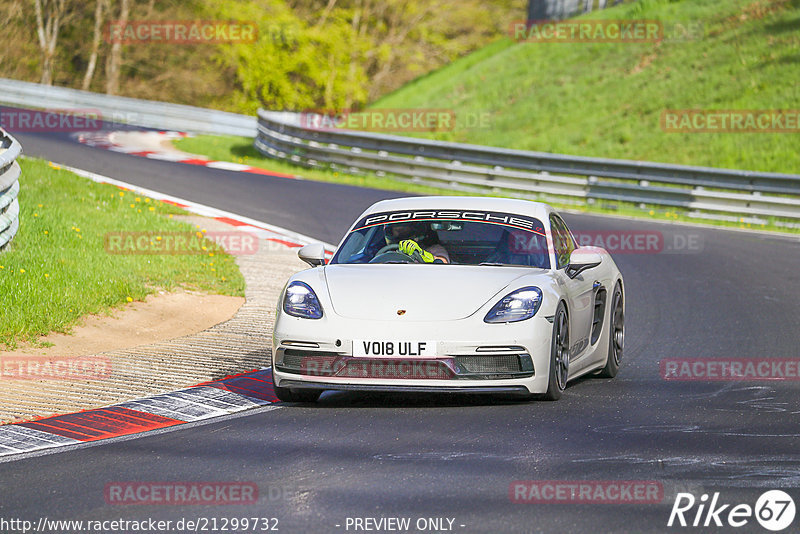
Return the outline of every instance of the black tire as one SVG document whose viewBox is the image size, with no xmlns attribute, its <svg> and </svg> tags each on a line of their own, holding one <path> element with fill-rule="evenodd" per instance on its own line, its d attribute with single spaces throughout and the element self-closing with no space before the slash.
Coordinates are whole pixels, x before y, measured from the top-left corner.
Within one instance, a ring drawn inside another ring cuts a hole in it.
<svg viewBox="0 0 800 534">
<path fill-rule="evenodd" d="M 617 282 L 611 301 L 609 320 L 609 345 L 606 366 L 596 375 L 603 378 L 613 378 L 618 374 L 619 368 L 623 353 L 624 343 L 624 301 L 621 286 Z"/>
<path fill-rule="evenodd" d="M 569 325 L 568 316 L 565 305 L 562 301 L 558 306 L 553 319 L 553 333 L 551 337 L 551 352 L 548 379 L 548 387 L 546 393 L 542 396 L 542 400 L 553 401 L 560 399 L 567 383 L 569 367 Z"/>
<path fill-rule="evenodd" d="M 278 399 L 283 402 L 308 403 L 313 403 L 317 401 L 323 391 L 312 389 L 293 389 L 275 386 L 274 387 L 274 392 Z"/>
</svg>

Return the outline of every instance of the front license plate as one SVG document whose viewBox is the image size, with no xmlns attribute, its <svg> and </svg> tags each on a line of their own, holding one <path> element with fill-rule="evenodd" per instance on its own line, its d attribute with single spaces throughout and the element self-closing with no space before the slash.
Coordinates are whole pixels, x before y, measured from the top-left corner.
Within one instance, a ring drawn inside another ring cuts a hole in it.
<svg viewBox="0 0 800 534">
<path fill-rule="evenodd" d="M 353 356 L 360 357 L 436 357 L 436 341 L 418 341 L 374 340 L 353 340 Z"/>
</svg>

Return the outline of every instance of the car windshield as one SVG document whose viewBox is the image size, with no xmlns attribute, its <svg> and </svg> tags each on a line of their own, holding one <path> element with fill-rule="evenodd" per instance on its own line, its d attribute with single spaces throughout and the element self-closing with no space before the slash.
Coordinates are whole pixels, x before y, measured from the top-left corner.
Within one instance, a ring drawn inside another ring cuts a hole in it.
<svg viewBox="0 0 800 534">
<path fill-rule="evenodd" d="M 515 214 L 478 211 L 440 210 L 421 211 L 400 211 L 371 214 L 366 216 L 355 225 L 333 258 L 330 264 L 403 263 L 425 263 L 421 254 L 408 254 L 408 247 L 401 247 L 401 243 L 410 240 L 415 242 L 421 250 L 436 258 L 435 263 L 463 265 L 522 266 L 550 269 L 550 261 L 543 224 L 537 219 Z"/>
</svg>

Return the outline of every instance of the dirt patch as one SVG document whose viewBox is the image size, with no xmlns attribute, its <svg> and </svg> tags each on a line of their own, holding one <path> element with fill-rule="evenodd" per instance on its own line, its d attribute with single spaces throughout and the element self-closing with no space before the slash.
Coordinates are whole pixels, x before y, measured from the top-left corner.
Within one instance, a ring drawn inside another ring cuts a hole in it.
<svg viewBox="0 0 800 534">
<path fill-rule="evenodd" d="M 307 266 L 297 258 L 297 250 L 260 239 L 256 253 L 235 256 L 246 283 L 246 298 L 179 292 L 151 296 L 144 302 L 128 304 L 113 317 L 90 317 L 70 335 L 53 334 L 41 339 L 56 344 L 49 348 L 26 348 L 0 354 L 0 424 L 101 407 L 172 391 L 239 373 L 267 367 L 271 364 L 271 336 L 278 297 L 289 276 Z M 175 217 L 211 231 L 230 231 L 231 227 L 219 221 L 197 216 Z"/>
<path fill-rule="evenodd" d="M 649 67 L 658 57 L 660 51 L 661 43 L 657 42 L 653 48 L 653 53 L 644 53 L 635 67 L 628 73 L 632 75 L 641 72 Z"/>
<path fill-rule="evenodd" d="M 183 291 L 168 293 L 163 292 L 148 296 L 144 302 L 135 302 L 127 305 L 112 316 L 90 316 L 84 319 L 83 324 L 75 327 L 72 335 L 53 333 L 41 338 L 41 342 L 53 345 L 48 347 L 25 347 L 12 351 L 0 352 L 0 358 L 27 356 L 64 357 L 89 355 L 107 351 L 124 349 L 176 338 L 206 330 L 233 317 L 246 300 L 241 297 L 212 295 Z"/>
</svg>

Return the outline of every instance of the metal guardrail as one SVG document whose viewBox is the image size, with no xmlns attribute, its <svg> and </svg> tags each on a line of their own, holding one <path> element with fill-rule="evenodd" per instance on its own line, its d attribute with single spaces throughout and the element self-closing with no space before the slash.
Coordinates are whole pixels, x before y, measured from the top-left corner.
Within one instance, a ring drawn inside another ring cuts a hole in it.
<svg viewBox="0 0 800 534">
<path fill-rule="evenodd" d="M 101 94 L 73 89 L 0 78 L 0 102 L 10 105 L 16 105 L 28 108 L 45 108 L 57 110 L 82 109 L 97 110 L 105 122 L 127 124 L 163 130 L 173 130 L 205 134 L 250 136 L 256 136 L 256 118 L 249 116 L 190 106 Z"/>
<path fill-rule="evenodd" d="M 528 17 L 529 21 L 559 20 L 578 15 L 592 12 L 595 7 L 595 1 L 596 1 L 598 10 L 605 9 L 609 3 L 607 0 L 528 0 Z M 612 0 L 611 4 L 616 5 L 622 2 L 622 0 Z"/>
<path fill-rule="evenodd" d="M 379 175 L 390 175 L 447 189 L 498 192 L 523 198 L 553 198 L 564 203 L 582 204 L 598 201 L 620 201 L 638 204 L 686 208 L 695 213 L 726 213 L 741 217 L 759 216 L 800 219 L 800 175 L 769 173 L 624 160 L 584 157 L 507 149 L 347 130 L 313 128 L 314 120 L 301 120 L 298 114 L 258 110 L 258 133 L 253 145 L 264 155 L 310 167 L 333 167 L 352 173 L 373 172 Z"/>
<path fill-rule="evenodd" d="M 19 227 L 19 211 L 18 194 L 20 189 L 19 180 L 21 172 L 17 159 L 21 152 L 21 146 L 15 139 L 0 128 L 0 252 L 11 241 L 16 234 Z"/>
</svg>

